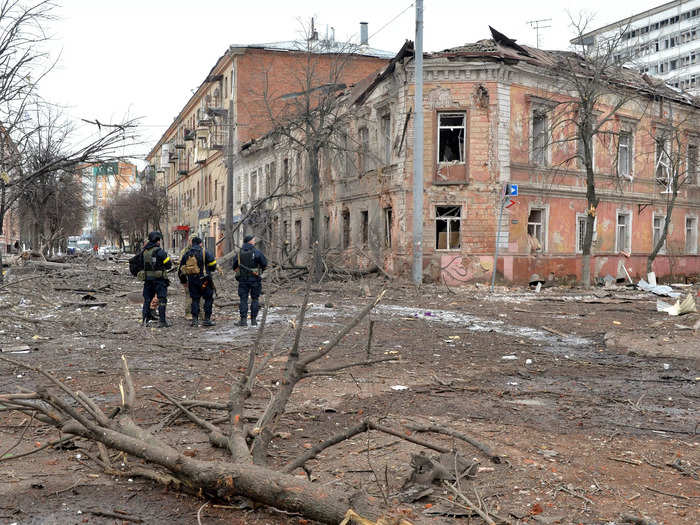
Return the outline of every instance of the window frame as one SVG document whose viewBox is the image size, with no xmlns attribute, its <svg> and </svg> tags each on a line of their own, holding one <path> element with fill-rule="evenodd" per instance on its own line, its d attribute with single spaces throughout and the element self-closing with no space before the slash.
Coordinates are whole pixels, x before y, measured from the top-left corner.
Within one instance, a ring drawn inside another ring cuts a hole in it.
<svg viewBox="0 0 700 525">
<path fill-rule="evenodd" d="M 685 250 L 686 254 L 694 255 L 698 255 L 698 217 L 695 215 L 686 214 L 685 219 Z M 688 243 L 688 221 L 691 220 L 694 224 L 694 228 L 693 245 L 689 250 Z"/>
<path fill-rule="evenodd" d="M 634 131 L 629 129 L 621 129 L 619 133 L 618 144 L 618 164 L 617 162 L 618 175 L 624 178 L 631 180 L 634 178 Z M 623 157 L 621 152 L 622 146 L 622 140 L 623 135 L 629 137 L 629 143 L 626 145 L 627 173 L 621 173 L 620 164 Z"/>
<path fill-rule="evenodd" d="M 392 158 L 391 143 L 391 127 L 392 121 L 390 113 L 383 113 L 380 118 L 380 131 L 382 139 L 382 159 L 385 166 L 391 165 Z"/>
<path fill-rule="evenodd" d="M 464 206 L 462 204 L 446 203 L 435 203 L 433 207 L 435 231 L 435 251 L 443 252 L 456 251 L 461 251 L 461 244 L 462 224 L 464 219 L 463 214 L 463 210 Z M 438 235 L 439 237 L 438 224 L 439 221 L 444 221 L 446 224 L 445 234 L 446 232 L 446 248 L 439 248 Z M 459 234 L 457 244 L 457 246 L 452 247 L 450 241 L 452 230 L 452 221 L 459 221 Z M 438 215 L 438 208 L 459 208 L 459 215 Z"/>
<path fill-rule="evenodd" d="M 526 227 L 526 232 L 529 237 L 530 226 L 538 224 L 538 223 L 530 223 L 530 216 L 533 211 L 541 211 L 541 223 L 539 223 L 541 228 L 541 235 L 542 239 L 538 238 L 541 248 L 533 251 L 530 247 L 530 253 L 546 253 L 548 250 L 548 206 L 546 205 L 531 204 L 528 208 L 528 213 Z M 529 247 L 529 240 L 528 245 Z"/>
<path fill-rule="evenodd" d="M 384 229 L 384 248 L 388 249 L 392 248 L 392 241 L 393 219 L 393 210 L 391 206 L 383 207 Z"/>
<path fill-rule="evenodd" d="M 343 209 L 341 213 L 341 218 L 342 234 L 341 245 L 343 250 L 349 249 L 352 245 L 352 229 L 351 218 L 349 209 Z"/>
<path fill-rule="evenodd" d="M 581 232 L 579 228 L 579 222 L 582 220 L 587 220 L 588 214 L 584 212 L 585 213 L 576 213 L 576 236 L 575 253 L 583 253 L 583 246 L 582 248 L 583 239 L 581 236 Z M 598 235 L 597 226 L 597 216 L 594 219 L 593 231 L 593 237 L 592 241 L 594 244 L 597 240 Z"/>
<path fill-rule="evenodd" d="M 656 229 L 657 231 L 656 222 L 658 218 L 660 220 L 660 224 L 658 228 L 659 233 L 658 236 L 660 237 L 663 231 L 663 228 L 666 216 L 662 214 L 654 212 L 652 215 L 652 243 L 651 250 L 653 250 L 656 245 L 657 241 Z M 663 244 L 658 253 L 662 255 L 666 254 L 666 250 L 668 238 L 668 234 Z"/>
<path fill-rule="evenodd" d="M 360 175 L 370 171 L 369 164 L 370 145 L 369 142 L 369 130 L 368 126 L 365 125 L 358 127 L 358 171 Z"/>
<path fill-rule="evenodd" d="M 699 159 L 700 141 L 692 140 L 688 144 L 686 150 L 686 184 L 693 185 L 698 185 L 699 181 L 698 179 L 700 174 L 699 163 Z M 694 163 L 691 164 L 691 148 L 695 151 L 694 159 Z"/>
<path fill-rule="evenodd" d="M 631 253 L 632 235 L 632 223 L 633 215 L 631 211 L 623 209 L 618 209 L 616 212 L 616 220 L 615 239 L 614 252 L 617 253 L 623 251 L 627 253 Z M 628 220 L 626 224 L 627 229 L 626 238 L 626 244 L 624 250 L 619 250 L 619 246 L 620 224 L 619 219 L 622 215 L 626 216 Z"/>
<path fill-rule="evenodd" d="M 458 164 L 462 165 L 466 164 L 468 139 L 467 135 L 468 119 L 467 111 L 461 110 L 452 110 L 447 109 L 443 110 L 438 110 L 436 114 L 436 165 L 453 164 Z M 461 143 L 461 148 L 458 152 L 458 161 L 451 161 L 441 160 L 440 151 L 441 153 L 441 130 L 445 129 L 450 130 L 461 129 L 463 130 L 463 139 Z M 461 117 L 463 120 L 463 126 L 455 126 L 441 125 L 441 119 L 444 117 Z"/>
<path fill-rule="evenodd" d="M 532 165 L 540 167 L 546 167 L 550 166 L 551 154 L 551 145 L 548 139 L 549 108 L 541 103 L 533 106 L 530 112 L 530 160 Z M 541 117 L 544 123 L 543 133 L 539 134 L 544 136 L 544 145 L 542 148 L 542 163 L 536 157 L 536 151 L 540 149 L 536 147 L 535 123 L 537 117 Z"/>
</svg>

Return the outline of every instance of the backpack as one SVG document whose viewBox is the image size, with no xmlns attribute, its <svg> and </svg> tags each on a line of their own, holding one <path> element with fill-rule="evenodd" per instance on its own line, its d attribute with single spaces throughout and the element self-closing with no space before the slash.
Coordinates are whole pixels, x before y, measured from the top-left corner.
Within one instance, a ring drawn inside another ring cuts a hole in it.
<svg viewBox="0 0 700 525">
<path fill-rule="evenodd" d="M 139 272 L 144 270 L 144 266 L 143 251 L 142 251 L 130 258 L 128 262 L 129 264 L 129 270 L 132 276 L 137 277 Z"/>
<path fill-rule="evenodd" d="M 193 251 L 194 250 L 190 250 L 190 254 L 186 259 L 182 266 L 181 273 L 185 275 L 200 275 L 200 268 L 196 257 Z M 204 253 L 202 248 L 202 256 L 204 261 Z"/>
</svg>

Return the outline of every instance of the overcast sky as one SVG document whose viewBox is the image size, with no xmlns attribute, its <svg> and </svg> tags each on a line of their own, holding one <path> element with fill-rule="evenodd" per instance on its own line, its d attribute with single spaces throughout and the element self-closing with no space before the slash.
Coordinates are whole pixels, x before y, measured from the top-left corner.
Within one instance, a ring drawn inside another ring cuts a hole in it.
<svg viewBox="0 0 700 525">
<path fill-rule="evenodd" d="M 321 36 L 326 33 L 326 26 L 335 28 L 336 39 L 358 41 L 360 21 L 369 22 L 370 46 L 396 52 L 406 39 L 414 40 L 415 10 L 410 1 L 398 0 L 297 0 L 267 0 L 262 2 L 236 0 L 58 0 L 57 20 L 51 27 L 50 51 L 59 59 L 56 68 L 41 82 L 40 93 L 48 100 L 65 106 L 67 114 L 74 119 L 97 118 L 103 122 L 120 121 L 127 117 L 142 117 L 142 138 L 145 143 L 131 153 L 143 158 L 171 122 L 216 61 L 230 44 L 247 44 L 289 40 L 299 37 L 300 21 L 314 16 Z M 615 2 L 600 0 L 539 1 L 505 0 L 485 1 L 453 0 L 424 0 L 424 51 L 435 51 L 489 37 L 488 24 L 524 44 L 536 45 L 536 32 L 526 23 L 531 20 L 552 19 L 540 24 L 552 26 L 540 31 L 540 48 L 565 49 L 572 34 L 567 11 L 577 16 L 582 10 L 595 16 L 594 26 L 598 27 L 661 4 L 659 0 L 623 0 Z"/>
</svg>

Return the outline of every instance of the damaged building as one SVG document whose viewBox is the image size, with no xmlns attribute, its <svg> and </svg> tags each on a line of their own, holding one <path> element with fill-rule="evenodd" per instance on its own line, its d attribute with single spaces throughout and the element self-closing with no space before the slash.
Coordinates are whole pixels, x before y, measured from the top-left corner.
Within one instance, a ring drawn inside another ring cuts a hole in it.
<svg viewBox="0 0 700 525">
<path fill-rule="evenodd" d="M 227 221 L 228 178 L 227 167 L 230 159 L 234 166 L 232 219 L 235 226 L 251 205 L 239 199 L 244 170 L 239 167 L 239 146 L 268 132 L 285 105 L 285 95 L 299 91 L 299 81 L 306 69 L 313 68 L 316 83 L 328 82 L 328 78 L 350 85 L 377 71 L 388 63 L 393 54 L 369 47 L 367 23 L 361 23 L 361 43 L 352 45 L 336 41 L 332 32 L 321 38 L 313 28 L 307 41 L 291 41 L 257 45 L 231 45 L 214 65 L 204 80 L 147 156 L 147 161 L 156 175 L 156 183 L 168 189 L 168 217 L 164 243 L 168 249 L 178 251 L 187 245 L 191 236 L 198 235 L 204 239 L 208 249 L 222 255 L 224 248 L 223 238 Z M 343 69 L 336 74 L 329 67 L 342 55 Z M 274 171 L 281 168 L 276 165 L 266 167 Z M 235 242 L 241 240 L 240 229 Z M 258 188 L 253 187 L 253 196 Z"/>
<path fill-rule="evenodd" d="M 627 102 L 619 103 L 614 94 L 599 99 L 596 114 L 612 113 L 591 145 L 599 205 L 591 211 L 586 200 L 586 174 L 577 152 L 581 142 L 571 138 L 572 126 L 562 125 L 554 131 L 553 108 L 572 98 L 574 92 L 563 84 L 556 70 L 569 52 L 545 51 L 517 44 L 494 30 L 493 38 L 425 55 L 423 65 L 424 87 L 424 229 L 423 246 L 425 278 L 455 284 L 491 278 L 497 239 L 499 245 L 498 272 L 505 280 L 524 282 L 534 273 L 581 280 L 586 216 L 595 214 L 590 274 L 594 276 L 617 275 L 624 267 L 633 277 L 645 275 L 647 258 L 662 231 L 674 175 L 680 182 L 666 241 L 652 266 L 658 275 L 698 274 L 698 213 L 700 209 L 697 148 L 700 143 L 700 106 L 695 98 L 629 69 L 616 81 Z M 338 109 L 348 115 L 345 131 L 329 140 L 320 157 L 322 208 L 319 241 L 329 263 L 343 268 L 368 269 L 375 265 L 394 275 L 409 276 L 411 269 L 414 71 L 412 45 L 409 41 L 380 72 L 338 93 Z M 240 201 L 249 209 L 267 197 L 275 181 L 288 180 L 289 191 L 256 207 L 256 219 L 246 226 L 263 237 L 274 260 L 295 266 L 310 262 L 314 217 L 306 157 L 285 134 L 270 133 L 242 144 L 236 168 Z M 504 191 L 514 183 L 519 191 L 498 218 Z M 668 146 L 677 146 L 678 159 L 671 160 Z"/>
</svg>

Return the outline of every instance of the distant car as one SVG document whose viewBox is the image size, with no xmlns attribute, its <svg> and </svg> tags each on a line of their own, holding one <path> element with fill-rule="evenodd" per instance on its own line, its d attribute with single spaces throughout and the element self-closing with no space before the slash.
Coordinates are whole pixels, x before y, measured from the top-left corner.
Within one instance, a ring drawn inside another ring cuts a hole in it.
<svg viewBox="0 0 700 525">
<path fill-rule="evenodd" d="M 104 246 L 98 249 L 97 257 L 101 260 L 111 260 L 115 258 L 122 251 L 118 247 L 112 246 Z"/>
</svg>

